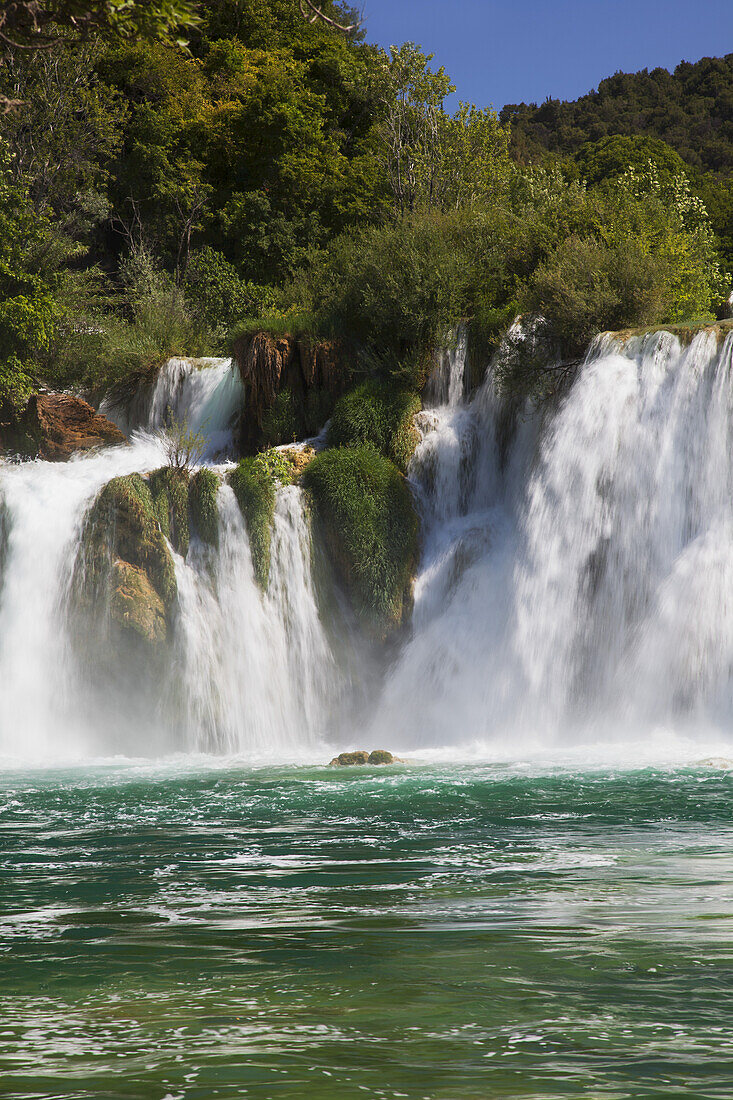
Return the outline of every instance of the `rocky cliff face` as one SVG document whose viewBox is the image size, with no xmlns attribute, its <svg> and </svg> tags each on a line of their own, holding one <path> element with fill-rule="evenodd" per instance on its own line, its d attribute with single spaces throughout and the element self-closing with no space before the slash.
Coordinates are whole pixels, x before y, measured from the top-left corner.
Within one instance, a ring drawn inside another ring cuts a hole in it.
<svg viewBox="0 0 733 1100">
<path fill-rule="evenodd" d="M 233 350 L 246 393 L 240 428 L 240 447 L 243 454 L 255 454 L 263 445 L 270 446 L 289 442 L 317 432 L 329 416 L 336 398 L 343 393 L 351 377 L 351 372 L 336 344 L 330 341 L 312 341 L 287 335 L 277 337 L 263 331 L 240 338 L 235 344 Z"/>
</svg>

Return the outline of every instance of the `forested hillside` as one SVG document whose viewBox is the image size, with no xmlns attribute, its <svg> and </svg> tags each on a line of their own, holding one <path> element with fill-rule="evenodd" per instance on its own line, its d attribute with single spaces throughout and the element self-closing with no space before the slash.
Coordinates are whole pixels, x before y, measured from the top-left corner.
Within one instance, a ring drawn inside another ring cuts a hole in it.
<svg viewBox="0 0 733 1100">
<path fill-rule="evenodd" d="M 170 355 L 229 353 L 236 339 L 260 331 L 334 341 L 340 364 L 359 380 L 418 390 L 430 355 L 460 318 L 468 321 L 484 359 L 519 310 L 543 311 L 559 348 L 576 356 L 598 329 L 713 319 L 728 293 L 733 262 L 731 93 L 732 57 L 610 80 L 579 103 L 507 108 L 502 116 L 468 103 L 449 113 L 444 103 L 455 85 L 416 44 L 385 51 L 367 43 L 351 8 L 330 1 L 320 6 L 324 18 L 305 18 L 299 0 L 214 0 L 208 4 L 84 5 L 68 3 L 16 6 L 50 19 L 51 36 L 35 49 L 46 24 L 21 26 L 1 43 L 0 92 L 8 108 L 0 118 L 0 421 L 12 419 L 39 385 L 74 390 L 97 402 L 111 389 L 128 394 Z M 506 384 L 545 392 L 546 376 L 509 365 Z M 299 426 L 284 418 L 281 435 L 290 439 Z"/>
<path fill-rule="evenodd" d="M 646 135 L 663 139 L 691 166 L 726 173 L 733 172 L 733 53 L 719 58 L 704 58 L 695 63 L 681 62 L 672 73 L 662 68 L 630 74 L 618 73 L 600 82 L 597 89 L 573 102 L 549 99 L 540 105 L 523 103 L 505 106 L 500 116 L 503 123 L 511 126 L 513 147 L 519 159 L 534 159 L 545 151 L 573 154 L 586 142 L 592 142 L 611 135 Z"/>
</svg>

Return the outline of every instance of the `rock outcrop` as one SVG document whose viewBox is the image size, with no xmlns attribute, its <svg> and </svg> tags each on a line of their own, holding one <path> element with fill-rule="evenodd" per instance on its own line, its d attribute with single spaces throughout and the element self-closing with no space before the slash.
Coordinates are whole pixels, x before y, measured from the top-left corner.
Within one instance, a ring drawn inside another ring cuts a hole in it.
<svg viewBox="0 0 733 1100">
<path fill-rule="evenodd" d="M 86 639 L 89 663 L 112 667 L 124 662 L 142 676 L 154 671 L 161 662 L 169 635 L 169 626 L 177 589 L 173 560 L 161 524 L 149 483 L 137 473 L 113 479 L 102 490 L 87 515 L 74 573 L 75 604 L 88 623 L 81 635 Z"/>
<path fill-rule="evenodd" d="M 351 752 L 345 752 L 332 759 L 329 766 L 337 766 L 341 767 L 370 765 L 375 766 L 388 765 L 396 763 L 404 763 L 405 761 L 395 756 L 387 750 L 375 750 L 368 754 L 364 749 Z"/>
<path fill-rule="evenodd" d="M 110 421 L 82 399 L 66 394 L 36 394 L 31 397 L 26 408 L 15 425 L 6 432 L 6 450 L 14 451 L 27 458 L 39 458 L 56 462 L 68 460 L 74 453 L 87 451 L 101 447 L 126 443 L 125 435 Z"/>
<path fill-rule="evenodd" d="M 312 341 L 288 335 L 274 336 L 266 332 L 258 332 L 240 338 L 234 343 L 233 352 L 246 393 L 240 428 L 240 446 L 243 454 L 255 454 L 261 447 L 287 443 L 316 433 L 327 420 L 335 401 L 347 387 L 351 373 L 337 345 L 331 341 Z"/>
</svg>

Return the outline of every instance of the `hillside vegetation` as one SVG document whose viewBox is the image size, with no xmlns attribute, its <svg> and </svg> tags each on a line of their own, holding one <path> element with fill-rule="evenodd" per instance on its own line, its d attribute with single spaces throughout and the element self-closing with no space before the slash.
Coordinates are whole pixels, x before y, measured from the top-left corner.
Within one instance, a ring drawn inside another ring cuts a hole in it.
<svg viewBox="0 0 733 1100">
<path fill-rule="evenodd" d="M 468 103 L 449 113 L 450 77 L 412 42 L 386 52 L 321 20 L 305 21 L 295 0 L 213 0 L 190 8 L 184 48 L 157 30 L 92 22 L 82 36 L 61 25 L 48 49 L 3 47 L 0 95 L 18 106 L 0 116 L 0 423 L 14 419 L 38 385 L 75 390 L 96 403 L 107 390 L 129 393 L 171 354 L 227 353 L 237 335 L 262 331 L 333 342 L 357 391 L 341 441 L 357 445 L 392 438 L 380 422 L 368 423 L 355 406 L 384 386 L 394 408 L 413 408 L 435 351 L 461 319 L 470 322 L 473 347 L 485 361 L 518 311 L 543 311 L 564 354 L 577 356 L 597 329 L 712 320 L 728 293 L 733 262 L 731 183 L 731 57 L 611 79 L 578 103 L 507 108 L 502 116 Z M 345 25 L 354 20 L 349 8 L 329 1 L 323 11 Z M 405 464 L 391 441 L 382 445 L 387 457 Z M 507 385 L 531 375 L 507 371 Z"/>
</svg>

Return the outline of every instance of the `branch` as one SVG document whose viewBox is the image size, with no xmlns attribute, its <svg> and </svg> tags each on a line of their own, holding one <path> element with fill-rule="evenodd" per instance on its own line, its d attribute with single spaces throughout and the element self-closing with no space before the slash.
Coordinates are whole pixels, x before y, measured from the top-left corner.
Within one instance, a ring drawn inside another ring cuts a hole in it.
<svg viewBox="0 0 733 1100">
<path fill-rule="evenodd" d="M 358 22 L 350 25 L 342 25 L 324 13 L 320 7 L 312 0 L 299 0 L 299 4 L 302 15 L 312 24 L 319 20 L 345 33 L 350 33 L 357 29 L 360 24 Z"/>
</svg>

